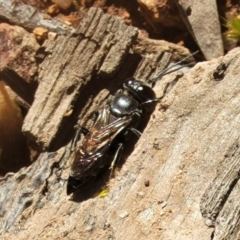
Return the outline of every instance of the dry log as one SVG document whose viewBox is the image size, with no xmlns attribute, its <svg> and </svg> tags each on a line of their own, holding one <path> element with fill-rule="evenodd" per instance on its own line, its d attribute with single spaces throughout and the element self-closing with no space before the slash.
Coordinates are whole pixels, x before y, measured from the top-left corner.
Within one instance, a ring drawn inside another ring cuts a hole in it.
<svg viewBox="0 0 240 240">
<path fill-rule="evenodd" d="M 205 219 L 205 223 L 209 226 L 216 226 L 215 239 L 240 239 L 240 219 L 239 215 L 240 211 L 239 196 L 239 182 L 240 174 L 239 157 L 240 155 L 239 140 L 238 136 L 235 141 L 230 146 L 222 158 L 217 167 L 217 171 L 215 177 L 206 190 L 201 200 L 201 211 Z"/>
<path fill-rule="evenodd" d="M 110 193 L 103 199 L 97 196 L 108 179 L 108 173 L 99 176 L 81 188 L 70 201 L 66 196 L 66 180 L 69 174 L 70 152 L 68 148 L 54 153 L 43 153 L 36 162 L 14 174 L 9 174 L 0 181 L 0 213 L 1 239 L 19 239 L 181 239 L 190 240 L 195 239 L 234 240 L 239 238 L 239 166 L 238 162 L 239 150 L 239 112 L 240 78 L 238 69 L 240 62 L 239 48 L 224 57 L 199 64 L 176 83 L 157 106 L 147 126 L 133 152 L 131 146 L 126 146 L 127 151 L 124 155 L 126 161 L 109 184 Z M 99 10 L 93 8 L 78 29 L 76 34 L 67 38 L 61 37 L 45 46 L 48 56 L 42 64 L 41 80 L 35 99 L 25 123 L 31 123 L 31 134 L 45 148 L 56 145 L 56 139 L 68 132 L 65 128 L 79 116 L 86 124 L 89 113 L 103 105 L 112 93 L 116 91 L 126 77 L 134 75 L 145 80 L 154 75 L 167 65 L 171 54 L 154 47 L 146 49 L 134 41 L 137 35 L 136 29 L 124 26 L 119 19 L 105 15 Z M 163 78 L 154 89 L 160 98 L 166 85 L 180 78 L 174 73 Z M 66 119 L 72 107 L 72 118 L 68 123 Z M 143 59 L 137 51 L 146 55 Z M 131 46 L 134 52 L 129 54 Z M 163 64 L 157 64 L 161 59 Z M 32 129 L 37 132 L 34 136 Z"/>
<path fill-rule="evenodd" d="M 135 53 L 130 53 L 130 49 L 133 45 L 137 37 L 137 29 L 126 25 L 122 22 L 120 18 L 115 18 L 103 13 L 100 9 L 92 8 L 81 23 L 75 34 L 68 37 L 59 36 L 56 41 L 46 43 L 46 52 L 48 55 L 39 68 L 42 69 L 39 75 L 39 86 L 36 93 L 34 102 L 24 121 L 23 131 L 32 141 L 37 143 L 38 147 L 42 150 L 59 148 L 64 140 L 72 136 L 74 123 L 76 124 L 78 116 L 85 124 L 88 114 L 104 104 L 109 97 L 110 93 L 114 93 L 118 89 L 126 78 L 133 76 L 141 59 L 141 49 L 136 50 Z M 164 51 L 155 43 L 151 49 L 145 50 L 145 55 L 148 63 L 142 67 L 141 73 L 136 76 L 145 79 L 149 78 L 153 72 L 164 68 L 169 63 L 171 52 L 174 50 L 169 48 Z M 162 58 L 160 66 L 156 68 Z M 184 54 L 187 55 L 186 49 Z"/>
<path fill-rule="evenodd" d="M 65 119 L 69 119 L 67 114 L 72 111 L 74 116 L 78 115 L 78 107 L 74 108 L 75 103 L 80 93 L 82 102 L 83 100 L 82 95 L 90 90 L 86 87 L 96 71 L 100 71 L 99 75 L 112 74 L 124 59 L 129 50 L 131 43 L 137 34 L 137 30 L 124 24 L 118 19 L 111 18 L 110 15 L 104 15 L 100 9 L 92 8 L 77 30 L 77 34 L 67 37 L 59 36 L 56 41 L 48 43 L 46 51 L 51 53 L 41 65 L 42 71 L 39 77 L 40 83 L 35 96 L 35 100 L 25 120 L 23 130 L 30 139 L 34 139 L 42 149 L 49 149 L 49 147 L 54 146 L 53 140 L 60 140 L 63 135 L 67 134 L 68 130 L 61 132 L 61 136 L 57 137 L 57 132 Z M 98 85 L 95 89 L 99 89 Z"/>
<path fill-rule="evenodd" d="M 196 65 L 191 71 L 178 81 L 174 87 L 157 106 L 148 125 L 133 151 L 115 178 L 111 180 L 109 185 L 110 193 L 103 199 L 96 197 L 96 191 L 100 191 L 104 183 L 101 176 L 95 181 L 89 183 L 78 191 L 72 202 L 66 198 L 65 188 L 69 162 L 67 157 L 62 149 L 56 154 L 44 153 L 31 167 L 24 169 L 14 175 L 9 175 L 0 181 L 1 221 L 1 239 L 14 240 L 17 234 L 19 239 L 170 239 L 193 239 L 234 240 L 239 238 L 239 163 L 239 136 L 238 127 L 240 123 L 239 113 L 240 79 L 238 68 L 240 63 L 239 49 L 235 49 L 224 57 Z M 159 96 L 162 92 L 162 84 L 173 79 L 174 75 L 168 75 L 154 89 Z M 211 227 L 204 224 L 204 218 Z"/>
</svg>

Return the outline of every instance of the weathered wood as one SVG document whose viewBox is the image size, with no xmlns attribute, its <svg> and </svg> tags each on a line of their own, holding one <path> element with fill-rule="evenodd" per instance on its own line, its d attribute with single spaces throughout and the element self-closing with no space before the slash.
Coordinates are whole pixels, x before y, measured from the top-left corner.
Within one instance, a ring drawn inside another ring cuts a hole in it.
<svg viewBox="0 0 240 240">
<path fill-rule="evenodd" d="M 240 211 L 239 196 L 240 192 L 239 188 L 240 168 L 239 160 L 240 155 L 239 142 L 239 137 L 236 136 L 236 140 L 233 138 L 232 140 L 234 141 L 223 157 L 223 158 L 219 163 L 215 178 L 205 192 L 201 200 L 201 210 L 202 214 L 205 219 L 205 223 L 209 226 L 216 226 L 216 231 L 214 239 L 218 240 L 223 239 L 230 240 L 239 239 L 240 235 L 239 231 L 240 227 Z"/>
<path fill-rule="evenodd" d="M 181 16 L 184 22 L 190 33 L 195 40 L 202 52 L 206 59 L 210 60 L 224 55 L 224 50 L 223 45 L 221 28 L 219 20 L 217 1 L 211 1 L 205 0 L 201 1 L 195 0 L 174 0 Z"/>
<path fill-rule="evenodd" d="M 221 142 L 207 138 L 201 139 L 202 131 L 216 118 L 207 110 L 213 96 L 209 93 L 216 87 L 227 87 L 233 83 L 227 84 L 225 80 L 232 77 L 228 69 L 223 74 L 223 82 L 215 81 L 212 77 L 213 70 L 217 68 L 219 62 L 207 63 L 179 81 L 158 106 L 134 151 L 115 178 L 110 181 L 110 194 L 102 200 L 96 196 L 105 185 L 109 175 L 101 176 L 85 185 L 74 197 L 72 202 L 66 198 L 66 180 L 69 174 L 70 152 L 62 149 L 55 153 L 44 153 L 28 168 L 23 169 L 14 175 L 9 175 L 0 181 L 0 213 L 1 239 L 15 239 L 17 233 L 18 239 L 108 239 L 209 239 L 212 231 L 205 226 L 199 208 L 200 199 L 210 180 L 214 178 L 213 165 L 208 165 L 208 158 L 215 159 L 216 152 L 212 151 L 202 160 L 203 153 L 210 144 L 216 144 L 225 153 Z M 86 123 L 90 112 L 99 108 L 121 85 L 125 78 L 133 75 L 144 80 L 155 75 L 168 64 L 171 53 L 152 43 L 153 47 L 145 49 L 140 43 L 138 48 L 135 41 L 136 29 L 127 27 L 118 19 L 102 14 L 101 10 L 91 9 L 91 11 L 77 30 L 77 34 L 69 38 L 62 37 L 45 45 L 48 56 L 41 65 L 42 71 L 39 75 L 40 83 L 35 99 L 28 116 L 25 120 L 26 125 L 31 123 L 31 128 L 37 133 L 32 135 L 41 144 L 49 143 L 56 146 L 56 131 L 63 135 L 68 134 L 66 128 L 70 123 L 68 113 L 73 109 L 72 115 L 82 118 L 81 123 Z M 164 87 L 169 83 L 177 81 L 174 74 L 161 80 L 155 88 L 158 97 L 162 97 Z M 221 102 L 222 94 L 214 103 L 218 109 L 225 109 L 227 103 L 231 105 L 231 101 Z M 229 55 L 225 61 L 227 66 L 233 56 Z M 233 61 L 233 66 L 228 67 L 234 70 L 239 64 Z M 127 150 L 134 143 L 130 141 L 126 146 Z M 238 118 L 232 124 L 238 125 Z M 203 125 L 198 124 L 203 117 Z M 200 111 L 195 110 L 202 104 Z M 149 187 L 144 183 L 149 181 Z M 133 53 L 129 50 L 133 46 Z M 238 74 L 235 81 L 237 85 Z M 220 129 L 216 128 L 214 133 Z"/>
<path fill-rule="evenodd" d="M 9 173 L 4 177 L 0 179 L 0 188 L 3 190 L 0 194 L 0 198 L 1 206 L 0 210 L 1 214 L 5 218 L 1 218 L 0 224 L 1 228 L 0 234 L 13 230 L 16 231 L 16 227 L 18 223 L 22 224 L 26 221 L 25 216 L 32 214 L 41 206 L 46 196 L 48 188 L 47 184 L 47 180 L 56 169 L 57 166 L 61 161 L 64 154 L 64 148 L 55 153 L 45 153 L 41 154 L 36 162 L 29 168 L 22 168 L 17 174 Z M 20 217 L 19 213 L 23 213 L 24 211 L 25 213 Z M 11 211 L 6 210 L 11 208 Z M 29 212 L 29 206 L 31 210 Z M 61 185 L 62 181 L 59 182 Z"/>
<path fill-rule="evenodd" d="M 30 139 L 35 139 L 42 149 L 48 149 L 53 143 L 54 138 L 58 140 L 56 136 L 58 130 L 69 111 L 75 110 L 74 104 L 77 100 L 78 95 L 87 90 L 86 86 L 94 74 L 99 68 L 103 62 L 109 60 L 108 52 L 112 52 L 116 58 L 108 66 L 111 72 L 116 71 L 116 67 L 119 63 L 119 56 L 117 54 L 121 56 L 120 60 L 124 61 L 124 56 L 129 52 L 130 44 L 136 36 L 137 32 L 136 28 L 128 27 L 117 18 L 111 18 L 110 15 L 104 15 L 100 9 L 92 8 L 77 30 L 77 34 L 66 38 L 61 36 L 55 41 L 48 44 L 47 51 L 51 53 L 41 65 L 42 71 L 39 77 L 40 83 L 35 96 L 35 100 L 24 122 L 23 131 L 28 135 Z M 114 53 L 115 48 L 121 48 L 121 52 Z M 123 41 L 116 42 L 121 37 Z M 104 67 L 102 67 L 101 72 L 104 72 Z M 115 43 L 112 47 L 111 41 Z"/>
<path fill-rule="evenodd" d="M 239 188 L 240 188 L 238 179 L 236 184 L 232 190 L 227 196 L 222 196 L 228 199 L 227 200 L 224 204 L 224 205 L 219 214 L 216 221 L 216 228 L 214 234 L 214 240 L 231 240 L 240 239 L 240 230 L 239 232 L 240 226 L 240 212 L 239 195 L 240 193 Z"/>
<path fill-rule="evenodd" d="M 100 9 L 92 8 L 82 22 L 74 35 L 68 37 L 60 36 L 53 42 L 49 42 L 45 45 L 48 55 L 40 67 L 42 69 L 39 75 L 39 86 L 36 93 L 34 102 L 24 121 L 23 131 L 34 143 L 35 141 L 40 149 L 55 149 L 68 137 L 72 135 L 72 127 L 76 122 L 78 116 L 84 124 L 91 109 L 93 111 L 105 103 L 111 92 L 115 92 L 126 78 L 133 76 L 136 69 L 142 57 L 139 53 L 133 54 L 129 52 L 137 37 L 137 29 L 125 25 L 120 18 L 115 18 L 103 13 Z M 150 76 L 153 72 L 164 68 L 169 62 L 170 52 L 162 50 L 161 46 L 157 47 L 157 43 L 155 43 L 155 49 L 144 50 L 149 66 L 137 76 L 145 79 Z M 157 69 L 159 62 L 161 66 Z M 70 117 L 69 112 L 73 112 Z"/>
<path fill-rule="evenodd" d="M 23 27 L 31 31 L 38 26 L 40 26 L 46 28 L 59 34 L 67 34 L 70 32 L 75 32 L 74 28 L 73 28 L 69 26 L 65 23 L 54 19 L 46 19 L 42 13 L 38 10 L 35 7 L 18 2 L 16 2 L 9 0 L 0 0 L 0 19 L 4 19 L 12 23 Z"/>
<path fill-rule="evenodd" d="M 43 154 L 31 167 L 22 170 L 15 175 L 6 177 L 0 181 L 0 213 L 1 217 L 0 221 L 2 233 L 1 239 L 14 240 L 17 232 L 19 239 L 105 239 L 109 238 L 122 239 L 184 239 L 188 240 L 197 239 L 209 239 L 218 240 L 239 238 L 239 172 L 238 163 L 240 134 L 238 128 L 240 121 L 239 114 L 240 78 L 238 69 L 240 62 L 239 48 L 224 57 L 213 61 L 199 64 L 177 82 L 173 89 L 166 95 L 156 108 L 148 125 L 138 142 L 133 152 L 115 178 L 111 180 L 109 185 L 110 193 L 103 199 L 97 198 L 96 194 L 106 182 L 100 177 L 79 190 L 72 202 L 67 200 L 65 191 L 69 162 L 67 155 L 62 157 L 63 149 L 56 155 Z M 164 84 L 172 79 L 174 75 L 168 75 L 159 82 L 155 89 L 157 96 L 161 95 Z M 204 217 L 207 221 L 213 215 L 215 229 L 207 227 L 204 223 Z M 216 68 L 221 74 L 222 78 L 216 78 Z M 14 214 L 9 212 L 9 208 L 14 209 Z M 201 205 L 202 216 L 200 210 L 200 201 Z M 148 181 L 149 185 L 144 184 Z M 227 66 L 222 68 L 218 66 Z"/>
<path fill-rule="evenodd" d="M 174 61 L 175 62 L 179 61 L 184 58 L 184 57 L 189 56 L 189 50 L 179 45 L 174 44 L 170 42 L 168 42 L 164 40 L 157 40 L 146 38 L 139 36 L 133 46 L 133 51 L 138 54 L 145 55 L 146 53 L 147 57 L 150 53 L 152 54 L 156 54 L 160 51 L 161 52 L 169 52 L 173 55 L 172 57 Z M 193 58 L 189 58 L 186 62 L 195 64 L 195 60 Z"/>
</svg>

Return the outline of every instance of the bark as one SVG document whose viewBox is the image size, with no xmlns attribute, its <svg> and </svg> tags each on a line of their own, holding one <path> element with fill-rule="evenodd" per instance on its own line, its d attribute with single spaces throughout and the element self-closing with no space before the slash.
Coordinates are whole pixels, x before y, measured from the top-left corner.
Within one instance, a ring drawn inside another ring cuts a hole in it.
<svg viewBox="0 0 240 240">
<path fill-rule="evenodd" d="M 53 153 L 47 152 L 40 155 L 37 161 L 27 168 L 21 169 L 17 174 L 9 174 L 0 181 L 0 209 L 1 239 L 19 239 L 181 239 L 239 239 L 239 166 L 238 162 L 239 150 L 239 85 L 240 78 L 238 69 L 240 62 L 239 48 L 224 57 L 198 64 L 189 72 L 179 79 L 179 74 L 175 73 L 164 76 L 154 89 L 158 97 L 165 96 L 152 114 L 142 135 L 135 145 L 133 139 L 126 144 L 122 160 L 115 172 L 115 177 L 108 182 L 109 170 L 103 173 L 81 188 L 70 200 L 66 196 L 66 182 L 69 172 L 69 165 L 73 156 L 68 146 Z M 110 95 L 120 88 L 122 81 L 127 77 L 133 75 L 146 80 L 155 75 L 167 64 L 170 54 L 156 48 L 147 48 L 155 51 L 146 53 L 146 49 L 137 46 L 137 29 L 124 26 L 118 18 L 113 18 L 96 9 L 91 9 L 75 35 L 67 38 L 60 38 L 46 46 L 47 57 L 42 64 L 41 80 L 32 106 L 25 120 L 24 130 L 44 148 L 56 145 L 60 137 L 55 137 L 58 131 L 64 136 L 68 125 L 76 120 L 77 116 L 81 117 L 81 123 L 87 123 L 89 113 L 105 104 Z M 109 188 L 109 194 L 104 198 L 99 198 L 98 194 L 107 184 Z M 166 91 L 162 90 L 171 82 L 173 86 Z M 138 53 L 145 53 L 145 59 Z M 160 59 L 165 60 L 158 65 Z"/>
</svg>

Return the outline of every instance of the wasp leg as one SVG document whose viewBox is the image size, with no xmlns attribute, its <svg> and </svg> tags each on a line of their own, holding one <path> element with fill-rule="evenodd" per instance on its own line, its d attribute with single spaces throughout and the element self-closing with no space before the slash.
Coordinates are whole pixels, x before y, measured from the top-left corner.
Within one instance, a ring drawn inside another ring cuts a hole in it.
<svg viewBox="0 0 240 240">
<path fill-rule="evenodd" d="M 85 137 L 89 132 L 89 130 L 87 128 L 83 127 L 81 127 L 81 134 L 82 132 Z"/>
<path fill-rule="evenodd" d="M 93 111 L 95 112 L 92 112 L 91 116 L 94 123 L 97 121 L 99 114 L 99 112 L 97 111 Z"/>
<path fill-rule="evenodd" d="M 109 169 L 111 169 L 110 176 L 109 175 L 109 180 L 111 179 L 113 174 L 114 168 L 118 159 L 120 158 L 123 148 L 123 143 L 120 143 L 118 147 L 114 156 L 114 158 L 112 162 L 111 161 L 111 165 Z"/>
<path fill-rule="evenodd" d="M 141 136 L 141 132 L 134 128 L 129 128 L 129 130 L 133 132 L 136 136 L 140 138 Z"/>
<path fill-rule="evenodd" d="M 141 105 L 152 103 L 158 102 L 160 99 L 158 98 L 154 98 L 156 99 L 152 99 L 142 103 Z"/>
<path fill-rule="evenodd" d="M 82 132 L 85 137 L 89 132 L 89 130 L 81 126 L 78 125 L 76 126 L 77 128 L 75 135 L 73 139 L 70 147 L 71 151 L 73 151 L 73 150 L 76 146 L 76 144 L 79 139 L 80 134 L 81 134 Z"/>
</svg>

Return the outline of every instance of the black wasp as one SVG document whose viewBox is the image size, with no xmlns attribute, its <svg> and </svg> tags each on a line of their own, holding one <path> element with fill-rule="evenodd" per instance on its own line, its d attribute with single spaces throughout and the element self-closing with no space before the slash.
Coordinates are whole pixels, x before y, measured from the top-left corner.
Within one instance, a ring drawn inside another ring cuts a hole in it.
<svg viewBox="0 0 240 240">
<path fill-rule="evenodd" d="M 76 190 L 99 172 L 100 168 L 109 163 L 104 157 L 111 148 L 115 149 L 115 154 L 111 166 L 112 169 L 120 156 L 126 140 L 130 131 L 140 137 L 141 133 L 136 128 L 143 115 L 143 110 L 145 106 L 158 102 L 160 99 L 156 97 L 153 87 L 158 79 L 162 76 L 178 69 L 182 68 L 182 66 L 169 72 L 169 70 L 193 55 L 196 53 L 194 53 L 161 72 L 154 78 L 146 82 L 141 81 L 134 78 L 127 79 L 123 85 L 123 88 L 117 91 L 112 98 L 102 109 L 95 112 L 95 117 L 93 125 L 89 130 L 83 127 L 79 127 L 77 135 L 76 133 L 75 142 L 81 132 L 85 135 L 85 136 L 79 148 L 75 152 L 74 160 L 71 166 L 71 171 L 68 179 L 67 188 L 67 195 L 68 195 L 76 191 Z M 110 177 L 112 174 L 111 170 Z"/>
</svg>

